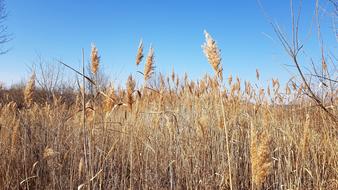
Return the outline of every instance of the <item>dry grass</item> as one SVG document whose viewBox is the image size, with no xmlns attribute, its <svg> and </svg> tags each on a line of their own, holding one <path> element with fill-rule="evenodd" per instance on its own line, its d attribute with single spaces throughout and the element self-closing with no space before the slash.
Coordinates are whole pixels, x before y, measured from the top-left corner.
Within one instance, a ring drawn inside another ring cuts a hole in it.
<svg viewBox="0 0 338 190">
<path fill-rule="evenodd" d="M 251 134 L 250 155 L 251 161 L 252 181 L 253 185 L 259 189 L 260 189 L 265 180 L 270 173 L 271 172 L 272 162 L 271 152 L 270 147 L 271 139 L 267 131 L 268 130 L 264 130 L 261 135 L 257 135 L 253 126 L 252 125 Z"/>
<path fill-rule="evenodd" d="M 149 49 L 149 50 L 146 60 L 145 66 L 144 69 L 144 80 L 146 81 L 150 79 L 154 71 L 154 50 L 151 46 Z"/>
<path fill-rule="evenodd" d="M 208 60 L 208 61 L 214 70 L 217 76 L 222 80 L 223 80 L 223 70 L 221 64 L 221 60 L 220 51 L 216 43 L 209 33 L 206 31 L 204 31 L 206 41 L 202 46 L 204 53 Z"/>
<path fill-rule="evenodd" d="M 98 54 L 98 50 L 94 44 L 92 44 L 91 57 L 91 72 L 95 75 L 97 72 L 98 71 L 100 58 Z"/>
<path fill-rule="evenodd" d="M 30 107 L 32 105 L 34 93 L 35 87 L 35 73 L 33 73 L 25 88 L 24 93 L 24 102 L 26 105 L 26 106 Z"/>
<path fill-rule="evenodd" d="M 136 58 L 136 65 L 138 66 L 141 62 L 144 56 L 143 53 L 143 42 L 141 38 L 138 48 Z"/>
<path fill-rule="evenodd" d="M 282 87 L 277 79 L 272 80 L 272 89 L 266 84 L 266 88 L 248 81 L 242 82 L 238 76 L 234 81 L 231 74 L 228 79 L 229 90 L 223 86 L 221 60 L 217 45 L 207 32 L 204 51 L 215 72 L 217 77 L 205 76 L 197 81 L 190 81 L 188 75 L 180 77 L 173 71 L 170 76 L 160 75 L 152 80 L 146 91 L 142 91 L 131 75 L 128 79 L 124 88 L 118 87 L 97 88 L 100 95 L 93 96 L 86 94 L 86 133 L 83 132 L 83 120 L 81 112 L 80 90 L 69 94 L 55 94 L 51 102 L 45 101 L 37 96 L 34 99 L 34 77 L 29 81 L 22 95 L 12 95 L 9 90 L 1 90 L 0 109 L 0 189 L 231 189 L 338 189 L 338 158 L 337 123 L 302 93 L 301 86 Z M 151 47 L 146 62 L 144 76 L 147 83 L 153 72 L 153 51 Z M 97 48 L 92 50 L 92 72 L 96 73 L 98 66 Z M 331 94 L 334 104 L 329 110 L 337 115 L 337 94 Z M 23 98 L 28 106 L 18 106 Z M 257 69 L 256 76 L 258 81 L 260 75 Z"/>
</svg>

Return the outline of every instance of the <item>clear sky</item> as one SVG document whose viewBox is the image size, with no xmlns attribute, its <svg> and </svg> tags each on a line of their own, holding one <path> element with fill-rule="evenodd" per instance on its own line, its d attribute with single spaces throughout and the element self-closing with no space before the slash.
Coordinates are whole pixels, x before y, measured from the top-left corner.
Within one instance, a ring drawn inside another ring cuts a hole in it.
<svg viewBox="0 0 338 190">
<path fill-rule="evenodd" d="M 36 60 L 38 54 L 47 59 L 60 59 L 76 68 L 80 68 L 81 48 L 85 48 L 86 57 L 88 61 L 92 41 L 98 47 L 103 67 L 112 80 L 122 81 L 131 73 L 136 75 L 135 57 L 138 44 L 141 37 L 145 43 L 145 55 L 151 42 L 155 50 L 155 58 L 156 70 L 165 73 L 170 73 L 173 66 L 180 75 L 187 72 L 192 79 L 200 78 L 204 73 L 212 73 L 212 70 L 202 52 L 201 45 L 204 41 L 203 29 L 207 30 L 217 42 L 222 51 L 224 73 L 225 77 L 231 73 L 244 79 L 251 80 L 255 79 L 255 68 L 260 69 L 263 80 L 267 80 L 275 77 L 285 80 L 290 77 L 283 64 L 289 64 L 289 60 L 278 42 L 273 31 L 256 0 L 148 0 L 141 1 L 121 0 L 31 0 L 7 0 L 7 9 L 9 13 L 7 23 L 9 32 L 13 34 L 13 40 L 5 45 L 12 50 L 5 55 L 0 55 L 0 61 L 2 65 L 0 72 L 0 80 L 10 84 L 20 81 L 29 75 L 28 67 Z M 266 12 L 288 31 L 290 26 L 290 2 L 286 0 L 261 0 Z M 302 33 L 307 33 L 314 14 L 314 0 L 305 0 L 303 6 L 301 28 Z M 324 28 L 324 32 L 330 32 L 329 43 L 337 48 L 333 33 Z M 317 43 L 308 42 L 307 48 L 311 51 L 317 50 Z M 326 7 L 325 1 L 321 6 Z"/>
</svg>

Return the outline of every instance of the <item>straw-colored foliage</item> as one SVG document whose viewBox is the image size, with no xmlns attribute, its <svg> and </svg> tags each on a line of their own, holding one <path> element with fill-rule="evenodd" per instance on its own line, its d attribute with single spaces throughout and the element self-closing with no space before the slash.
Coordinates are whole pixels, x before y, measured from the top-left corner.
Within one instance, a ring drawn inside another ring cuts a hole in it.
<svg viewBox="0 0 338 190">
<path fill-rule="evenodd" d="M 265 74 L 253 69 L 252 76 L 257 78 L 256 82 L 243 81 L 237 76 L 235 81 L 230 74 L 226 81 L 222 80 L 221 54 L 215 42 L 206 31 L 206 41 L 202 48 L 217 77 L 207 75 L 196 81 L 190 80 L 188 75 L 181 77 L 173 71 L 170 75 L 154 74 L 154 53 L 151 47 L 145 63 L 144 81 L 136 81 L 138 73 L 129 76 L 125 85 L 113 84 L 106 87 L 97 87 L 97 93 L 93 94 L 86 90 L 85 100 L 86 110 L 82 110 L 82 93 L 78 90 L 54 92 L 52 100 L 46 98 L 43 90 L 35 86 L 35 74 L 27 83 L 26 87 L 18 92 L 13 89 L 0 89 L 0 189 L 237 189 L 338 189 L 338 137 L 336 121 L 304 94 L 303 86 L 289 82 L 290 87 L 284 87 L 278 79 L 274 79 L 267 84 L 261 84 L 260 76 Z M 336 91 L 326 94 L 330 101 L 329 111 L 337 115 L 338 100 Z M 92 73 L 97 73 L 99 61 L 96 47 L 93 47 L 91 57 Z"/>
</svg>

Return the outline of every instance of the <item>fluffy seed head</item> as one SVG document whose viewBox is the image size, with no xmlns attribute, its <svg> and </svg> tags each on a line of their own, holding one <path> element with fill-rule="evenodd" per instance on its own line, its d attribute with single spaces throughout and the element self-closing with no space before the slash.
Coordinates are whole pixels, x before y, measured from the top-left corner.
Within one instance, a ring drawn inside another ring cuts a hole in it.
<svg viewBox="0 0 338 190">
<path fill-rule="evenodd" d="M 290 95 L 291 93 L 291 91 L 289 85 L 287 83 L 285 91 L 286 95 Z"/>
<path fill-rule="evenodd" d="M 260 74 L 258 69 L 256 69 L 256 79 L 259 80 L 260 78 Z"/>
<path fill-rule="evenodd" d="M 175 74 L 174 67 L 172 67 L 171 79 L 174 83 L 175 79 Z"/>
<path fill-rule="evenodd" d="M 231 74 L 230 73 L 228 80 L 228 84 L 231 85 L 232 83 L 233 78 Z"/>
<path fill-rule="evenodd" d="M 47 159 L 52 158 L 55 156 L 56 156 L 57 153 L 51 148 L 46 147 L 44 150 L 43 155 L 43 159 Z"/>
<path fill-rule="evenodd" d="M 277 89 L 280 87 L 280 84 L 278 79 L 272 79 L 272 83 L 274 88 Z"/>
<path fill-rule="evenodd" d="M 153 73 L 155 68 L 154 65 L 154 49 L 151 47 L 150 47 L 148 55 L 146 59 L 146 62 L 144 70 L 144 80 L 147 81 L 150 77 L 151 79 L 151 77 Z"/>
<path fill-rule="evenodd" d="M 135 90 L 135 82 L 133 78 L 132 79 L 132 75 L 131 74 L 128 78 L 126 86 L 127 86 L 126 102 L 127 105 L 130 111 L 132 110 L 132 105 L 134 102 L 133 97 L 133 93 Z"/>
<path fill-rule="evenodd" d="M 100 58 L 98 54 L 98 50 L 94 44 L 92 44 L 91 55 L 91 70 L 93 74 L 96 74 L 99 67 Z"/>
<path fill-rule="evenodd" d="M 250 82 L 245 81 L 245 91 L 247 95 L 250 95 L 251 93 L 251 86 Z"/>
<path fill-rule="evenodd" d="M 138 48 L 136 58 L 136 65 L 138 66 L 141 62 L 144 56 L 143 53 L 143 42 L 141 38 Z"/>
<path fill-rule="evenodd" d="M 221 80 L 223 79 L 223 75 L 222 74 L 223 70 L 221 65 L 221 61 L 220 50 L 217 45 L 216 43 L 207 31 L 204 31 L 205 37 L 205 42 L 202 46 L 203 51 L 209 63 L 212 67 L 215 72 L 215 73 Z"/>
<path fill-rule="evenodd" d="M 262 99 L 265 95 L 265 91 L 264 88 L 260 88 L 259 93 L 259 95 Z"/>
<path fill-rule="evenodd" d="M 36 79 L 35 73 L 33 73 L 30 78 L 30 79 L 27 84 L 24 91 L 24 101 L 26 105 L 26 106 L 30 107 L 32 105 L 33 101 L 34 92 L 35 88 L 35 77 Z"/>
<path fill-rule="evenodd" d="M 326 62 L 324 58 L 322 58 L 322 68 L 324 72 L 327 72 L 327 66 Z"/>
<path fill-rule="evenodd" d="M 295 82 L 292 82 L 292 88 L 294 91 L 297 90 L 297 86 Z"/>
<path fill-rule="evenodd" d="M 105 112 L 109 112 L 113 109 L 114 105 L 116 105 L 117 98 L 115 92 L 114 86 L 111 86 L 110 91 L 109 89 L 109 93 L 108 96 L 110 97 L 106 97 L 104 101 L 104 110 Z"/>
<path fill-rule="evenodd" d="M 272 162 L 270 158 L 270 147 L 271 139 L 269 135 L 266 130 L 258 136 L 254 130 L 253 131 L 253 126 L 251 126 L 251 137 L 250 152 L 251 164 L 252 176 L 252 180 L 253 184 L 258 188 L 256 189 L 261 189 L 261 187 L 265 181 L 266 177 L 269 175 L 272 167 Z"/>
</svg>

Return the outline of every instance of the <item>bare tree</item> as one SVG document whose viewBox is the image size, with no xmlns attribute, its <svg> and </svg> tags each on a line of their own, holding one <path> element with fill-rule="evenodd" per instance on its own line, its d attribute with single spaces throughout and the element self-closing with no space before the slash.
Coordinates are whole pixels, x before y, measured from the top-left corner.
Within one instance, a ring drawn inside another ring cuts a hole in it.
<svg viewBox="0 0 338 190">
<path fill-rule="evenodd" d="M 31 70 L 37 74 L 37 82 L 41 88 L 45 91 L 51 96 L 53 92 L 60 90 L 61 89 L 57 89 L 61 86 L 62 82 L 64 73 L 63 74 L 63 69 L 59 64 L 55 64 L 52 60 L 48 60 L 44 58 L 40 55 L 38 53 L 36 61 L 34 61 Z"/>
<path fill-rule="evenodd" d="M 10 35 L 8 34 L 7 27 L 5 24 L 5 22 L 7 17 L 7 13 L 5 4 L 4 0 L 0 0 L 0 55 L 8 52 L 8 49 L 4 48 L 3 45 L 9 41 L 10 41 Z"/>
<path fill-rule="evenodd" d="M 302 52 L 305 44 L 301 41 L 299 32 L 300 26 L 300 21 L 302 6 L 302 0 L 299 0 L 299 6 L 297 10 L 295 10 L 293 0 L 290 0 L 291 16 L 291 34 L 289 37 L 274 20 L 268 16 L 264 10 L 260 0 L 258 2 L 268 19 L 274 30 L 278 39 L 285 51 L 291 59 L 291 61 L 296 69 L 297 77 L 301 81 L 292 83 L 296 84 L 297 82 L 299 87 L 304 87 L 302 92 L 315 102 L 315 104 L 328 114 L 335 122 L 338 122 L 338 118 L 336 114 L 337 102 L 334 100 L 336 96 L 338 82 L 336 78 L 337 73 L 336 64 L 336 57 L 331 55 L 328 50 L 324 49 L 324 43 L 321 32 L 321 26 L 319 20 L 319 0 L 316 0 L 315 12 L 316 20 L 315 26 L 317 27 L 318 40 L 321 47 L 321 61 L 316 63 L 312 58 L 310 62 L 312 69 L 305 68 L 304 60 L 300 58 Z M 336 1 L 330 1 L 336 10 L 337 6 Z M 326 95 L 331 97 L 329 102 L 325 99 Z M 318 86 L 322 90 L 325 85 L 325 91 L 318 90 Z M 329 62 L 333 69 L 329 70 Z"/>
</svg>

